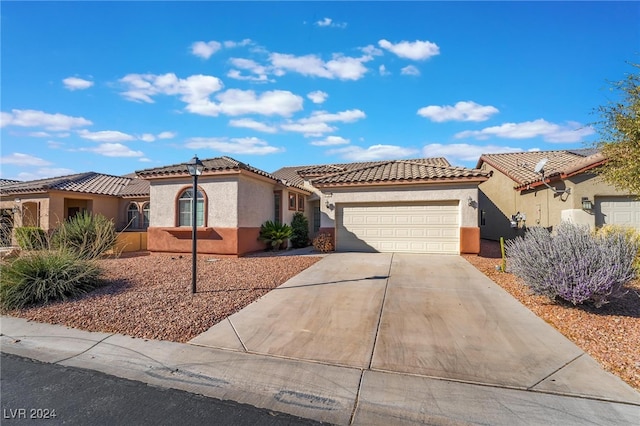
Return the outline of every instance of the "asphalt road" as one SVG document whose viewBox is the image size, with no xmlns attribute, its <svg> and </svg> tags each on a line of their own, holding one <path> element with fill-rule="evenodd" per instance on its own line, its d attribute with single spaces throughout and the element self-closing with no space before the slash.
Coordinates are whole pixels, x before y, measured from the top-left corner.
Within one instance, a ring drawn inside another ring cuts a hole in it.
<svg viewBox="0 0 640 426">
<path fill-rule="evenodd" d="M 115 377 L 94 371 L 43 363 L 29 359 L 2 353 L 0 359 L 0 384 L 1 414 L 0 421 L 1 425 L 24 424 L 53 425 L 59 424 L 72 425 L 272 425 L 313 425 L 322 424 L 314 421 L 230 401 L 222 401 L 178 390 L 153 387 L 143 383 Z"/>
</svg>

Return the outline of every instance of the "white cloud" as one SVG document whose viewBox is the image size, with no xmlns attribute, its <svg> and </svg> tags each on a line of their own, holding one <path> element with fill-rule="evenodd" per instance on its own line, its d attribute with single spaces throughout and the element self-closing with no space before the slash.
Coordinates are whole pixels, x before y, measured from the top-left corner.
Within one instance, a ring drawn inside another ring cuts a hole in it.
<svg viewBox="0 0 640 426">
<path fill-rule="evenodd" d="M 349 144 L 351 140 L 338 136 L 329 136 L 322 140 L 313 141 L 309 144 L 316 146 L 327 146 L 342 145 Z"/>
<path fill-rule="evenodd" d="M 364 148 L 356 146 L 351 146 L 343 148 L 334 149 L 327 151 L 327 154 L 332 155 L 338 155 L 346 160 L 355 161 L 368 161 L 405 158 L 414 155 L 420 151 L 410 148 L 392 145 L 373 145 L 368 148 Z"/>
<path fill-rule="evenodd" d="M 196 56 L 200 57 L 204 59 L 208 59 L 222 47 L 221 43 L 214 41 L 205 42 L 203 41 L 199 41 L 193 43 L 191 47 L 191 53 Z"/>
<path fill-rule="evenodd" d="M 233 127 L 244 128 L 248 128 L 257 131 L 268 133 L 277 133 L 277 128 L 255 120 L 247 118 L 247 119 L 230 120 L 229 125 Z"/>
<path fill-rule="evenodd" d="M 78 135 L 83 138 L 89 140 L 96 142 L 109 142 L 109 143 L 135 140 L 136 138 L 134 136 L 118 131 L 110 131 L 112 130 L 105 131 L 91 132 L 87 130 L 83 129 L 83 130 L 78 131 Z"/>
<path fill-rule="evenodd" d="M 152 162 L 152 160 L 146 157 L 142 157 L 137 161 L 142 162 Z"/>
<path fill-rule="evenodd" d="M 342 22 L 342 23 L 335 22 L 330 18 L 326 17 L 321 20 L 315 22 L 315 25 L 321 27 L 331 27 L 342 28 L 346 28 L 347 24 L 347 23 Z"/>
<path fill-rule="evenodd" d="M 329 113 L 325 111 L 315 111 L 307 118 L 303 118 L 298 121 L 301 123 L 307 123 L 330 122 L 337 122 L 350 123 L 365 118 L 366 114 L 362 111 L 358 109 L 354 109 L 350 110 L 347 110 L 336 113 Z"/>
<path fill-rule="evenodd" d="M 268 72 L 268 69 L 252 60 L 243 58 L 231 58 L 230 61 L 234 67 L 251 72 L 254 75 L 246 76 L 242 75 L 241 72 L 235 69 L 230 70 L 227 74 L 228 77 L 240 80 L 246 80 L 260 82 L 270 81 L 267 76 Z"/>
<path fill-rule="evenodd" d="M 18 174 L 17 179 L 23 181 L 27 181 L 46 178 L 64 176 L 69 175 L 74 173 L 73 169 L 61 168 L 45 168 L 47 167 L 38 169 L 34 172 L 22 172 Z"/>
<path fill-rule="evenodd" d="M 249 39 L 242 39 L 244 40 L 238 42 L 229 40 L 223 42 L 224 47 L 227 48 L 243 47 L 251 44 L 253 40 Z"/>
<path fill-rule="evenodd" d="M 373 45 L 368 45 L 359 49 L 366 55 L 371 56 L 382 56 L 384 52 Z"/>
<path fill-rule="evenodd" d="M 325 102 L 329 95 L 325 92 L 321 91 L 317 90 L 319 91 L 314 91 L 307 94 L 307 98 L 311 100 L 313 103 L 318 104 Z"/>
<path fill-rule="evenodd" d="M 455 138 L 462 138 L 473 137 L 477 139 L 482 140 L 492 137 L 497 137 L 509 139 L 525 139 L 529 138 L 542 137 L 544 141 L 555 143 L 569 143 L 578 142 L 595 132 L 593 128 L 588 126 L 584 127 L 579 123 L 570 121 L 565 125 L 561 125 L 549 122 L 543 119 L 518 123 L 505 123 L 499 126 L 494 126 L 475 131 L 469 130 L 457 133 Z"/>
<path fill-rule="evenodd" d="M 93 86 L 94 82 L 87 80 L 75 77 L 69 77 L 62 80 L 65 87 L 69 90 L 82 90 L 87 89 Z"/>
<path fill-rule="evenodd" d="M 409 75 L 418 76 L 421 74 L 418 68 L 413 65 L 409 65 L 401 69 L 401 74 L 404 75 Z"/>
<path fill-rule="evenodd" d="M 394 44 L 384 39 L 378 41 L 379 46 L 393 53 L 402 58 L 417 60 L 424 60 L 439 54 L 440 50 L 437 44 L 427 41 L 416 40 L 415 42 L 404 41 Z"/>
<path fill-rule="evenodd" d="M 81 148 L 80 151 L 84 151 L 91 152 L 108 157 L 140 157 L 144 156 L 143 152 L 139 151 L 135 151 L 124 145 L 119 143 L 104 143 L 94 148 Z"/>
<path fill-rule="evenodd" d="M 339 55 L 334 55 L 333 59 L 325 62 L 316 55 L 297 56 L 289 54 L 273 53 L 270 56 L 271 63 L 275 70 L 274 73 L 279 76 L 283 75 L 288 71 L 295 72 L 307 76 L 320 77 L 330 79 L 351 80 L 357 80 L 363 77 L 368 69 L 362 64 L 373 59 L 369 54 L 358 58 Z"/>
<path fill-rule="evenodd" d="M 37 132 L 31 132 L 30 131 L 29 136 L 34 137 L 51 137 L 53 136 L 49 133 L 43 131 L 39 131 Z"/>
<path fill-rule="evenodd" d="M 186 109 L 191 112 L 202 115 L 211 116 L 216 116 L 222 113 L 223 114 L 234 116 L 246 114 L 252 114 L 289 116 L 302 109 L 303 102 L 303 98 L 288 91 L 277 90 L 264 92 L 258 96 L 253 90 L 247 90 L 231 89 L 220 94 L 216 97 L 219 103 L 208 101 L 204 101 L 187 105 Z"/>
<path fill-rule="evenodd" d="M 50 140 L 51 141 L 47 141 L 47 146 L 52 149 L 58 149 L 62 148 L 65 144 L 58 141 L 54 141 Z"/>
<path fill-rule="evenodd" d="M 211 94 L 224 88 L 222 82 L 216 77 L 204 75 L 193 75 L 185 79 L 181 79 L 171 72 L 163 75 L 145 74 L 129 74 L 119 80 L 123 84 L 128 88 L 120 94 L 130 101 L 153 103 L 152 97 L 158 95 L 178 95 L 182 101 L 189 104 L 207 102 Z"/>
<path fill-rule="evenodd" d="M 156 137 L 152 134 L 146 133 L 139 137 L 139 139 L 145 142 L 151 142 L 155 141 Z"/>
<path fill-rule="evenodd" d="M 92 122 L 82 117 L 77 117 L 69 116 L 57 113 L 53 114 L 46 113 L 42 111 L 32 110 L 21 110 L 13 109 L 11 113 L 4 112 L 0 113 L 0 127 L 4 127 L 10 125 L 24 127 L 40 127 L 50 131 L 60 131 L 69 130 L 74 127 L 83 127 L 92 125 Z"/>
<path fill-rule="evenodd" d="M 203 149 L 201 148 L 211 149 L 222 153 L 233 154 L 258 155 L 264 155 L 276 153 L 284 151 L 285 149 L 271 146 L 265 141 L 254 137 L 244 138 L 207 138 L 197 137 L 189 140 L 185 146 L 191 149 Z"/>
<path fill-rule="evenodd" d="M 169 131 L 166 131 L 159 133 L 157 136 L 158 139 L 172 139 L 176 137 L 177 135 L 177 133 Z"/>
<path fill-rule="evenodd" d="M 486 106 L 480 105 L 472 101 L 461 101 L 452 106 L 448 105 L 442 106 L 438 106 L 432 105 L 420 108 L 416 114 L 435 122 L 454 121 L 469 121 L 478 122 L 488 120 L 494 114 L 499 113 L 498 109 L 492 106 Z"/>
<path fill-rule="evenodd" d="M 386 76 L 392 74 L 386 68 L 384 64 L 383 64 L 379 66 L 379 74 L 382 76 Z"/>
<path fill-rule="evenodd" d="M 308 123 L 293 122 L 280 125 L 281 130 L 293 132 L 302 133 L 307 137 L 317 137 L 321 136 L 325 133 L 330 133 L 338 129 L 329 125 L 323 122 L 314 122 Z"/>
<path fill-rule="evenodd" d="M 453 160 L 458 160 L 466 162 L 477 162 L 481 155 L 487 153 L 504 153 L 523 152 L 522 148 L 494 145 L 482 145 L 480 146 L 463 143 L 459 144 L 441 144 L 436 143 L 432 144 L 424 145 L 422 152 L 425 157 L 444 157 L 453 162 Z"/>
<path fill-rule="evenodd" d="M 0 164 L 12 164 L 22 166 L 46 166 L 52 164 L 48 161 L 28 154 L 18 153 L 12 153 L 12 154 L 5 156 L 0 157 Z"/>
</svg>

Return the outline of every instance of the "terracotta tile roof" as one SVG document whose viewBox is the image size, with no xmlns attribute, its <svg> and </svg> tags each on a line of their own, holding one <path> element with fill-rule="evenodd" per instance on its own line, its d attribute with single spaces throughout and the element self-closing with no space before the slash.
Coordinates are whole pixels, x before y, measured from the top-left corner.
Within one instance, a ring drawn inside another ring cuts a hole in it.
<svg viewBox="0 0 640 426">
<path fill-rule="evenodd" d="M 130 174 L 124 176 L 131 179 L 129 182 L 122 190 L 119 194 L 119 196 L 124 197 L 149 197 L 150 193 L 150 185 L 148 180 L 140 178 L 134 173 Z"/>
<path fill-rule="evenodd" d="M 484 154 L 480 157 L 477 167 L 481 167 L 482 163 L 487 163 L 516 182 L 515 189 L 531 185 L 542 184 L 542 175 L 533 171 L 537 164 L 544 159 L 548 160 L 544 167 L 544 178 L 549 179 L 562 179 L 594 168 L 602 164 L 605 160 L 604 156 L 596 150 L 588 149 L 581 150 L 567 150 L 527 152 L 492 154 Z"/>
<path fill-rule="evenodd" d="M 475 169 L 431 164 L 409 160 L 396 160 L 364 167 L 359 169 L 351 170 L 314 179 L 310 182 L 315 186 L 342 184 L 396 183 L 400 183 L 451 180 L 479 178 L 483 179 L 488 177 L 488 173 Z"/>
<path fill-rule="evenodd" d="M 96 194 L 118 196 L 123 188 L 127 186 L 131 179 L 126 177 L 108 175 L 92 172 L 83 173 L 51 178 L 42 179 L 5 185 L 0 188 L 0 194 L 20 194 L 38 192 L 43 192 L 54 190 Z"/>
<path fill-rule="evenodd" d="M 244 170 L 277 180 L 274 176 L 266 172 L 241 162 L 229 157 L 224 156 L 208 159 L 201 159 L 204 166 L 203 174 L 235 170 Z M 144 178 L 150 178 L 170 176 L 188 176 L 187 163 L 183 163 L 160 167 L 141 170 L 136 172 L 137 175 Z"/>
<path fill-rule="evenodd" d="M 325 177 L 329 175 L 343 173 L 386 164 L 391 162 L 406 161 L 426 165 L 451 167 L 449 162 L 444 157 L 436 157 L 432 158 L 424 158 L 408 160 L 394 160 L 346 163 L 315 165 L 294 166 L 282 168 L 272 173 L 277 177 L 298 185 L 303 185 L 305 179 L 310 180 L 315 184 L 318 180 L 313 178 Z"/>
<path fill-rule="evenodd" d="M 0 187 L 7 185 L 18 183 L 21 181 L 6 179 L 0 179 Z"/>
</svg>

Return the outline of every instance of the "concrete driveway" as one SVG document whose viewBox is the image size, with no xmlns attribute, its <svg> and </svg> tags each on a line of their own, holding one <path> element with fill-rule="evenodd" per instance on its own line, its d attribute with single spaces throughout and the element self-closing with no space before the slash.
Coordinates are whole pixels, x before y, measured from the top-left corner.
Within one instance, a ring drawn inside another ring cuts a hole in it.
<svg viewBox="0 0 640 426">
<path fill-rule="evenodd" d="M 395 254 L 336 253 L 329 256 L 254 303 L 192 340 L 192 344 L 356 368 L 372 372 L 399 373 L 415 377 L 413 386 L 404 379 L 401 392 L 408 396 L 424 393 L 426 384 L 419 378 L 433 378 L 495 387 L 528 390 L 640 404 L 640 395 L 616 377 L 606 372 L 589 356 L 459 256 Z M 372 388 L 393 388 L 393 376 L 369 374 L 362 379 Z"/>
</svg>

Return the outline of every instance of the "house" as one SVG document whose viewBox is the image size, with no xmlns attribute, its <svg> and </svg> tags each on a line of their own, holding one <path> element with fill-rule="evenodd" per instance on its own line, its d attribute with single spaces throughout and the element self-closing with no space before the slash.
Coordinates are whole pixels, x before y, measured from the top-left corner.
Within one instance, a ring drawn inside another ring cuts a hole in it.
<svg viewBox="0 0 640 426">
<path fill-rule="evenodd" d="M 3 234 L 11 236 L 14 227 L 29 226 L 39 227 L 46 231 L 54 230 L 59 223 L 81 212 L 86 211 L 104 215 L 114 221 L 117 230 L 142 231 L 148 226 L 149 208 L 149 186 L 148 182 L 133 175 L 121 176 L 114 176 L 93 172 L 88 172 L 58 177 L 21 182 L 15 181 L 3 182 L 0 186 L 0 205 L 3 221 Z M 3 244 L 10 243 L 10 237 Z"/>
<path fill-rule="evenodd" d="M 333 236 L 338 251 L 416 252 L 421 253 L 479 253 L 480 237 L 477 211 L 478 185 L 488 179 L 490 172 L 453 166 L 444 158 L 418 158 L 420 159 L 364 162 L 291 167 L 283 167 L 272 174 L 283 180 L 307 189 L 312 194 L 306 201 L 310 213 L 311 235 L 327 233 Z"/>
<path fill-rule="evenodd" d="M 197 204 L 197 236 L 199 253 L 230 255 L 240 255 L 264 249 L 266 245 L 258 240 L 261 225 L 268 220 L 284 223 L 290 223 L 294 213 L 299 211 L 307 216 L 306 199 L 312 192 L 294 183 L 283 181 L 273 175 L 228 157 L 219 157 L 202 160 L 204 168 L 198 179 Z M 193 185 L 185 163 L 136 171 L 138 176 L 148 181 L 150 186 L 150 224 L 147 230 L 147 248 L 151 251 L 192 253 L 192 219 Z"/>
<path fill-rule="evenodd" d="M 479 217 L 481 237 L 488 239 L 511 238 L 521 234 L 526 227 L 537 226 L 552 228 L 565 220 L 595 228 L 608 224 L 631 226 L 640 229 L 640 202 L 637 195 L 620 191 L 605 182 L 595 173 L 595 169 L 606 161 L 603 155 L 596 150 L 589 149 L 483 154 L 475 167 L 492 174 L 491 178 L 479 185 Z"/>
</svg>

